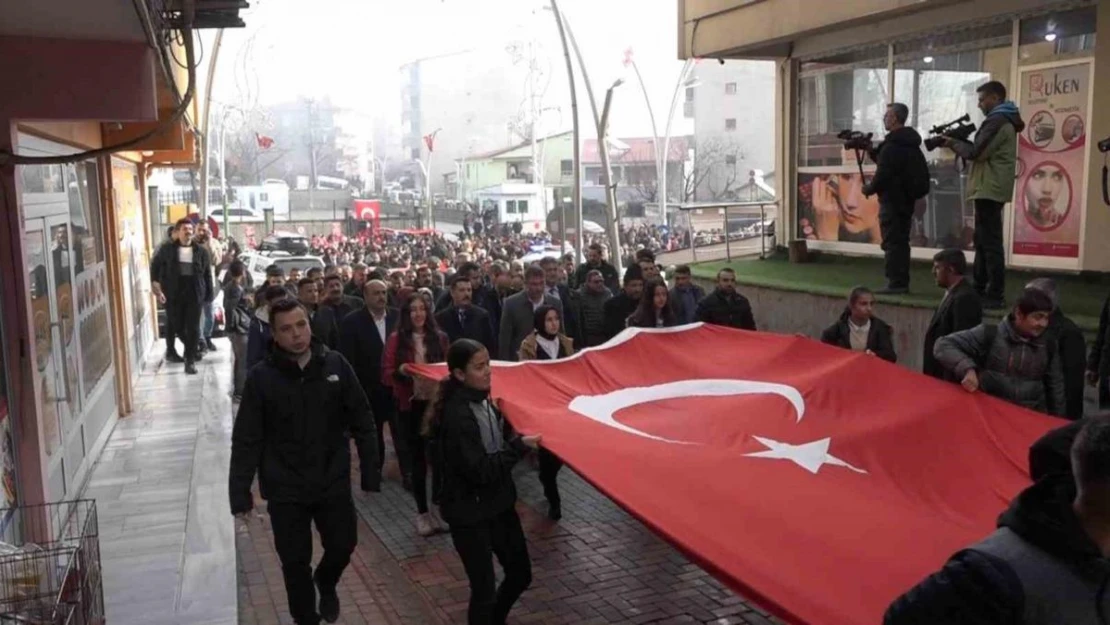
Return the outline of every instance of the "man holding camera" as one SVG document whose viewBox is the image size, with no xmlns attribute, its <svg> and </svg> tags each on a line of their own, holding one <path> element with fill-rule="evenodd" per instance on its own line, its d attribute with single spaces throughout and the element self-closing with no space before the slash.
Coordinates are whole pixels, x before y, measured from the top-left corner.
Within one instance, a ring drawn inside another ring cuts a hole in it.
<svg viewBox="0 0 1110 625">
<path fill-rule="evenodd" d="M 986 116 L 974 139 L 974 143 L 949 137 L 944 138 L 943 145 L 971 163 L 968 185 L 969 199 L 973 200 L 975 212 L 974 249 L 976 254 L 973 268 L 974 287 L 982 298 L 984 309 L 1001 309 L 1005 307 L 1004 294 L 1005 264 L 1002 208 L 1013 196 L 1017 157 L 1017 136 L 1025 127 L 1017 106 L 1007 99 L 1006 89 L 1000 81 L 990 81 L 977 88 L 979 108 Z"/>
<path fill-rule="evenodd" d="M 922 138 L 916 130 L 906 125 L 910 109 L 903 103 L 890 103 L 884 116 L 884 124 L 887 134 L 883 141 L 870 152 L 870 156 L 877 165 L 875 175 L 862 191 L 866 197 L 877 193 L 880 201 L 879 219 L 885 260 L 886 288 L 879 290 L 878 294 L 903 294 L 909 292 L 910 269 L 910 234 L 915 202 L 929 192 L 929 171 L 921 150 Z"/>
</svg>

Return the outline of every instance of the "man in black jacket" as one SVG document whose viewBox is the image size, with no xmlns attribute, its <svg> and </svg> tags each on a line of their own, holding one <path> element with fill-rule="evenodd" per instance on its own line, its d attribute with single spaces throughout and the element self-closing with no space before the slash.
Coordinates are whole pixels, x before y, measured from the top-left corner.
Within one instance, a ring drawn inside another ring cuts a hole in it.
<svg viewBox="0 0 1110 625">
<path fill-rule="evenodd" d="M 492 354 L 496 354 L 496 339 L 493 332 L 489 313 L 483 308 L 472 304 L 472 283 L 467 274 L 460 273 L 453 277 L 449 291 L 453 302 L 435 315 L 437 323 L 442 331 L 446 333 L 451 342 L 464 338 L 475 340 L 483 345 Z"/>
<path fill-rule="evenodd" d="M 928 169 L 921 151 L 922 138 L 916 130 L 906 125 L 910 109 L 904 104 L 896 102 L 888 105 L 884 118 L 884 126 L 888 133 L 884 139 L 869 155 L 878 165 L 871 182 L 862 189 L 865 196 L 879 195 L 880 209 L 879 217 L 885 261 L 887 287 L 879 291 L 880 294 L 900 294 L 909 292 L 910 266 L 910 232 L 915 203 L 919 196 L 914 190 L 921 183 L 928 189 Z"/>
<path fill-rule="evenodd" d="M 211 277 L 211 261 L 207 249 L 193 243 L 193 224 L 189 219 L 183 218 L 175 224 L 175 240 L 162 244 L 151 261 L 150 271 L 153 293 L 166 308 L 168 325 L 178 333 L 184 344 L 184 361 L 186 374 L 197 374 L 195 363 L 199 357 L 199 329 L 201 312 L 204 302 L 212 300 L 214 287 Z M 168 335 L 166 358 L 167 362 L 181 362 Z"/>
<path fill-rule="evenodd" d="M 737 292 L 735 271 L 727 267 L 721 269 L 717 275 L 717 288 L 698 303 L 697 312 L 697 319 L 701 322 L 754 331 L 756 327 L 751 306 L 747 298 Z"/>
<path fill-rule="evenodd" d="M 891 326 L 873 314 L 874 294 L 870 289 L 860 286 L 854 288 L 850 293 L 848 306 L 837 321 L 823 332 L 821 340 L 824 343 L 875 356 L 893 363 L 898 360 L 893 344 L 892 330 Z"/>
<path fill-rule="evenodd" d="M 261 497 L 267 500 L 276 551 L 280 559 L 291 614 L 296 625 L 317 625 L 321 619 L 333 624 L 338 618 L 340 609 L 336 586 L 357 543 L 356 515 L 351 493 L 349 439 L 354 437 L 359 455 L 362 491 L 380 491 L 377 445 L 370 407 L 353 369 L 342 355 L 313 340 L 307 312 L 301 303 L 287 298 L 270 306 L 273 344 L 269 357 L 250 371 L 234 425 L 229 483 L 230 511 L 245 522 L 254 504 L 251 486 L 257 472 Z M 324 552 L 313 574 L 311 525 L 315 523 Z M 316 588 L 320 593 L 319 613 L 316 604 Z"/>
<path fill-rule="evenodd" d="M 1110 408 L 1110 296 L 1108 296 L 1103 305 L 1095 340 L 1089 355 L 1086 376 L 1087 383 L 1097 387 L 1099 407 L 1104 410 Z"/>
<path fill-rule="evenodd" d="M 601 272 L 606 286 L 614 295 L 620 291 L 619 276 L 615 267 L 603 259 L 603 249 L 600 244 L 594 243 L 587 248 L 587 262 L 583 263 L 576 269 L 574 277 L 574 284 L 579 285 L 586 284 L 586 274 L 591 270 L 597 270 Z"/>
<path fill-rule="evenodd" d="M 965 277 L 967 269 L 967 262 L 963 251 L 956 248 L 949 248 L 935 254 L 933 260 L 933 274 L 937 285 L 945 290 L 945 295 L 934 314 L 926 331 L 924 342 L 923 373 L 935 378 L 956 383 L 961 381 L 950 371 L 944 368 L 934 355 L 934 348 L 937 340 L 952 333 L 977 327 L 982 321 L 982 306 L 979 295 Z"/>
<path fill-rule="evenodd" d="M 385 458 L 384 426 L 388 422 L 402 477 L 402 482 L 406 489 L 411 488 L 411 474 L 405 436 L 398 435 L 395 406 L 391 389 L 382 382 L 382 361 L 386 342 L 398 325 L 399 311 L 387 307 L 388 288 L 383 280 L 369 280 L 364 289 L 364 298 L 366 305 L 346 316 L 340 323 L 339 349 L 352 366 L 370 403 L 375 421 L 379 456 L 378 467 L 382 468 Z"/>
<path fill-rule="evenodd" d="M 1041 475 L 1036 483 L 1023 491 L 999 519 L 999 529 L 982 541 L 953 555 L 940 571 L 933 574 L 892 603 L 884 617 L 884 625 L 996 625 L 1014 623 L 1054 625 L 1100 625 L 1106 623 L 1104 615 L 1110 612 L 1110 594 L 1104 590 L 1110 573 L 1110 485 L 1110 421 L 1106 416 L 1091 418 L 1078 435 L 1070 451 L 1073 475 L 1058 472 Z"/>
<path fill-rule="evenodd" d="M 1084 411 L 1084 386 L 1087 355 L 1086 343 L 1081 329 L 1061 311 L 1058 292 L 1055 281 L 1049 278 L 1037 278 L 1027 284 L 1026 288 L 1036 289 L 1048 295 L 1054 305 L 1054 309 L 1049 318 L 1049 325 L 1044 335 L 1044 341 L 1056 343 L 1056 353 L 1060 359 L 1064 381 L 1065 403 L 1063 410 L 1055 410 L 1053 406 L 1048 406 L 1053 414 L 1062 414 L 1066 418 L 1074 420 L 1082 418 Z"/>
<path fill-rule="evenodd" d="M 555 257 L 546 257 L 540 260 L 540 265 L 544 272 L 545 278 L 545 293 L 560 302 L 560 315 L 562 326 L 561 332 L 579 344 L 580 338 L 576 316 L 572 308 L 572 297 L 570 288 L 566 284 L 559 282 L 559 263 Z"/>
<path fill-rule="evenodd" d="M 326 291 L 320 302 L 320 308 L 326 307 L 331 308 L 336 321 L 340 322 L 349 314 L 364 307 L 364 302 L 359 298 L 343 295 L 343 283 L 341 277 L 337 275 L 330 275 L 324 278 Z"/>
<path fill-rule="evenodd" d="M 627 327 L 627 319 L 639 307 L 644 285 L 642 271 L 638 265 L 632 264 L 627 267 L 623 279 L 624 289 L 609 299 L 603 304 L 606 340 L 612 339 Z"/>
<path fill-rule="evenodd" d="M 481 276 L 481 269 L 478 264 L 471 262 L 464 262 L 459 268 L 455 275 L 464 277 L 469 281 L 471 289 L 471 304 L 486 311 L 490 325 L 491 332 L 497 332 L 500 327 L 502 304 L 493 287 L 483 284 Z M 454 295 L 450 288 L 443 291 L 436 301 L 436 311 L 445 310 L 453 304 Z"/>
<path fill-rule="evenodd" d="M 312 334 L 330 349 L 336 349 L 338 342 L 338 324 L 332 308 L 319 305 L 319 296 L 315 281 L 309 278 L 301 278 L 297 284 L 297 299 L 305 307 L 309 314 Z"/>
</svg>

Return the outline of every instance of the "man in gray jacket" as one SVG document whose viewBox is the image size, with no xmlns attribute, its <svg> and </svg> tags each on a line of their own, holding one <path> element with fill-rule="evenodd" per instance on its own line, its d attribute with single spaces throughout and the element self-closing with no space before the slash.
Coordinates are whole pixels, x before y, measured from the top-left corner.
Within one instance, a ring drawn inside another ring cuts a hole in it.
<svg viewBox="0 0 1110 625">
<path fill-rule="evenodd" d="M 591 347 L 603 344 L 607 339 L 604 310 L 606 302 L 613 297 L 605 285 L 602 273 L 598 270 L 591 270 L 586 273 L 586 280 L 579 290 L 578 307 L 578 324 L 580 336 L 579 348 Z"/>
<path fill-rule="evenodd" d="M 1061 363 L 1056 353 L 1056 343 L 1043 339 L 1054 307 L 1051 298 L 1040 290 L 1026 288 L 1010 313 L 996 328 L 985 324 L 940 338 L 934 348 L 934 355 L 944 368 L 953 372 L 967 391 L 974 392 L 980 389 L 989 394 L 1030 409 L 1063 417 L 1065 402 L 1065 389 Z"/>
<path fill-rule="evenodd" d="M 533 264 L 525 273 L 526 286 L 525 290 L 509 297 L 504 301 L 500 323 L 499 339 L 498 343 L 501 360 L 510 361 L 517 361 L 519 348 L 524 339 L 533 331 L 535 310 L 544 305 L 552 306 L 558 310 L 562 308 L 559 300 L 545 294 L 545 275 L 543 269 Z"/>
</svg>

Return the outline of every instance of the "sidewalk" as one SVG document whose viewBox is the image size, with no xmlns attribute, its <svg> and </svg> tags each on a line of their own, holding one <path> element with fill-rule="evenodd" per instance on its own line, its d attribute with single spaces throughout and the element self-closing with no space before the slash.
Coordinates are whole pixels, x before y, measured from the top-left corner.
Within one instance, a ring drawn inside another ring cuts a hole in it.
<svg viewBox="0 0 1110 625">
<path fill-rule="evenodd" d="M 159 357 L 152 357 L 152 370 L 143 372 L 135 388 L 136 412 L 118 422 L 82 496 L 97 499 L 107 621 L 113 625 L 231 625 L 237 622 L 233 521 L 227 511 L 227 476 L 230 453 L 231 419 L 229 389 L 230 351 L 227 341 L 220 341 L 220 351 L 206 357 L 199 367 L 201 375 L 185 376 L 182 365 L 162 365 Z M 151 354 L 160 356 L 165 343 L 157 342 Z"/>
<path fill-rule="evenodd" d="M 91 479 L 86 496 L 98 498 L 108 620 L 111 625 L 291 625 L 279 562 L 274 551 L 268 519 L 254 520 L 237 528 L 227 509 L 226 482 L 230 451 L 231 407 L 227 394 L 230 377 L 230 352 L 226 341 L 216 341 L 220 350 L 204 359 L 199 376 L 184 376 L 181 365 L 168 365 L 143 375 L 137 388 L 137 414 L 119 422 Z M 515 624 L 706 623 L 717 625 L 767 625 L 773 621 L 725 588 L 568 469 L 560 473 L 564 518 L 558 523 L 549 522 L 536 471 L 525 461 L 516 470 L 521 515 L 533 564 L 534 581 L 508 620 Z M 413 526 L 415 507 L 410 494 L 401 489 L 391 444 L 382 493 L 362 494 L 353 483 L 359 517 L 359 544 L 340 586 L 343 625 L 444 625 L 465 623 L 469 586 L 448 535 L 420 539 Z"/>
</svg>

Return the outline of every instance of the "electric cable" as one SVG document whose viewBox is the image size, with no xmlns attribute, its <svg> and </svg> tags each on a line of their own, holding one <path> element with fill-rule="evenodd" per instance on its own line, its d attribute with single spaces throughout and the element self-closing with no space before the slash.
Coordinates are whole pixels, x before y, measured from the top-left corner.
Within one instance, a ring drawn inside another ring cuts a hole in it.
<svg viewBox="0 0 1110 625">
<path fill-rule="evenodd" d="M 90 159 L 133 148 L 160 133 L 184 116 L 193 100 L 196 87 L 196 70 L 192 37 L 192 25 L 184 27 L 186 61 L 188 65 L 188 85 L 181 103 L 166 120 L 151 130 L 129 140 L 113 145 L 62 156 L 40 157 L 21 156 L 6 150 L 0 150 L 0 165 L 35 165 L 68 164 Z"/>
</svg>

